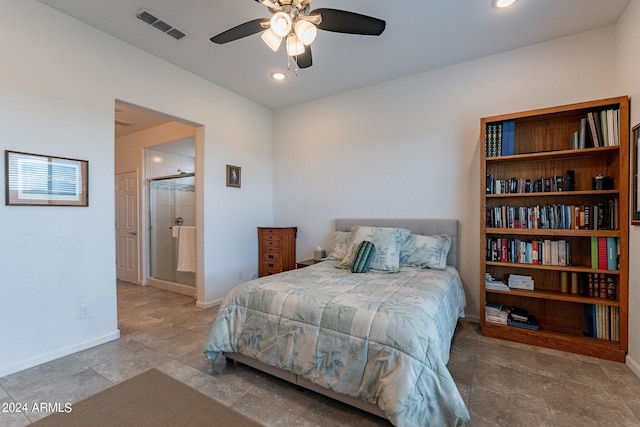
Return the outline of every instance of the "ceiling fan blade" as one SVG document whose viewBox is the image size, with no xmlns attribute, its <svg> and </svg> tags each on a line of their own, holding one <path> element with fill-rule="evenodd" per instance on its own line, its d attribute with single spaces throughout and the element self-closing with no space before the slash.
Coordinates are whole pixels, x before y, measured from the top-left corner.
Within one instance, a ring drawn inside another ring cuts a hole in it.
<svg viewBox="0 0 640 427">
<path fill-rule="evenodd" d="M 322 18 L 321 23 L 317 27 L 323 30 L 341 33 L 364 35 L 373 35 L 378 36 L 385 30 L 386 22 L 380 19 L 348 11 L 325 8 L 320 8 L 312 11 L 308 14 L 313 15 L 320 14 Z"/>
<path fill-rule="evenodd" d="M 264 30 L 268 27 L 269 19 L 260 18 L 250 21 L 244 23 L 223 32 L 209 39 L 214 43 L 221 44 L 227 43 L 233 41 L 255 34 Z"/>
<path fill-rule="evenodd" d="M 305 50 L 302 54 L 301 54 L 295 57 L 294 58 L 297 64 L 300 69 L 307 68 L 308 68 L 313 65 L 312 64 L 312 60 L 311 47 L 306 45 Z"/>
</svg>

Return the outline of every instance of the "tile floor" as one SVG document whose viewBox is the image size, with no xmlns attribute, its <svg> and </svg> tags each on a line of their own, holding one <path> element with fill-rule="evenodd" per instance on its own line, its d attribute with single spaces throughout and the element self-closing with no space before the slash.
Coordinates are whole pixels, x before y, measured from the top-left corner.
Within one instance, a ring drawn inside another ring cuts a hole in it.
<svg viewBox="0 0 640 427">
<path fill-rule="evenodd" d="M 243 366 L 228 366 L 220 358 L 213 367 L 202 355 L 201 349 L 216 311 L 196 309 L 192 298 L 148 287 L 117 283 L 121 339 L 0 378 L 0 404 L 26 402 L 30 405 L 40 402 L 76 402 L 153 367 L 157 368 L 219 401 L 269 426 L 389 426 L 389 422 L 310 392 L 299 393 L 292 385 Z M 640 426 L 640 380 L 623 364 L 481 337 L 477 324 L 462 321 L 454 342 L 449 367 L 471 414 L 471 426 Z M 23 426 L 47 415 L 41 412 L 25 414 L 0 412 L 0 427 Z"/>
</svg>

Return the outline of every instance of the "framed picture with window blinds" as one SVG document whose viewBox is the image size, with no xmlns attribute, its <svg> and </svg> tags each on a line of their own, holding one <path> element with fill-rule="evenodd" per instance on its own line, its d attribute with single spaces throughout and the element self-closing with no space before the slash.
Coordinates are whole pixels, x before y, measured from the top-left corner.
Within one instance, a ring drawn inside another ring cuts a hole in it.
<svg viewBox="0 0 640 427">
<path fill-rule="evenodd" d="M 9 206 L 88 206 L 88 161 L 6 150 L 5 155 L 5 204 Z"/>
</svg>

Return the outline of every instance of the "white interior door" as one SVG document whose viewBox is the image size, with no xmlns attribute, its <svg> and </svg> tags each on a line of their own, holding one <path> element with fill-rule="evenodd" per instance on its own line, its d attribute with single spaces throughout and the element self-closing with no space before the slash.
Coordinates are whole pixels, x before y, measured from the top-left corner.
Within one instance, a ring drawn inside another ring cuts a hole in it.
<svg viewBox="0 0 640 427">
<path fill-rule="evenodd" d="M 125 281 L 138 283 L 139 273 L 139 244 L 138 221 L 138 195 L 137 174 L 135 171 L 116 175 L 116 249 L 117 279 Z"/>
</svg>

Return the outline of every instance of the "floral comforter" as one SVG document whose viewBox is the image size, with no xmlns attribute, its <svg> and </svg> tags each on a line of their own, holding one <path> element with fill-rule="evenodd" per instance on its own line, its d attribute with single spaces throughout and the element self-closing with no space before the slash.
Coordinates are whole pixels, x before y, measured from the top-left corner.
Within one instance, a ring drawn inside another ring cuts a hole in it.
<svg viewBox="0 0 640 427">
<path fill-rule="evenodd" d="M 452 266 L 443 271 L 404 267 L 396 274 L 368 272 L 359 275 L 336 267 L 335 261 L 326 261 L 312 266 L 254 280 L 238 285 L 226 297 L 212 326 L 204 351 L 208 359 L 215 360 L 220 352 L 238 352 L 272 366 L 287 370 L 323 387 L 377 404 L 395 426 L 429 426 L 460 425 L 469 420 L 468 411 L 447 368 L 451 341 L 458 317 L 464 317 L 465 297 L 458 272 Z"/>
</svg>

